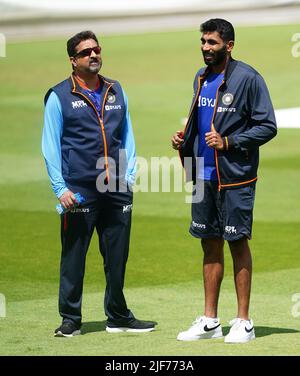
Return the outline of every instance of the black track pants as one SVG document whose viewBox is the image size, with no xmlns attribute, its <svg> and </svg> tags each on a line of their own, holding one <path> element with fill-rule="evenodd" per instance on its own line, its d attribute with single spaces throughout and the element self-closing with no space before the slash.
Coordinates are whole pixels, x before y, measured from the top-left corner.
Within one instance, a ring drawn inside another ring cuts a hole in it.
<svg viewBox="0 0 300 376">
<path fill-rule="evenodd" d="M 63 215 L 61 222 L 61 231 L 62 249 L 60 275 L 59 306 L 59 311 L 64 320 L 71 320 L 80 325 L 82 317 L 81 312 L 83 284 L 86 256 L 92 235 L 96 227 L 99 239 L 99 246 L 104 262 L 104 268 L 106 279 L 106 286 L 104 302 L 104 307 L 107 318 L 107 323 L 113 326 L 124 325 L 134 318 L 133 314 L 127 307 L 123 291 L 126 264 L 128 258 L 131 223 L 132 197 L 132 192 L 108 192 L 88 195 L 85 191 L 84 196 L 88 196 L 86 204 Z"/>
</svg>

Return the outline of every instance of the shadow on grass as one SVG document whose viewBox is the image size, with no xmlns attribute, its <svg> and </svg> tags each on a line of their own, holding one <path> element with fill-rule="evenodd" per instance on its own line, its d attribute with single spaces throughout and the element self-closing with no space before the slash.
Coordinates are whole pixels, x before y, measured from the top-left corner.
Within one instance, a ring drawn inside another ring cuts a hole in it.
<svg viewBox="0 0 300 376">
<path fill-rule="evenodd" d="M 255 336 L 258 337 L 262 337 L 274 334 L 280 334 L 295 333 L 299 333 L 300 331 L 298 330 L 286 328 L 271 327 L 261 326 L 254 326 L 255 330 Z M 230 327 L 226 326 L 228 327 L 223 327 L 223 332 L 224 336 L 228 334 L 230 329 Z"/>
<path fill-rule="evenodd" d="M 106 320 L 102 321 L 98 321 L 86 322 L 82 324 L 81 331 L 82 335 L 89 333 L 105 331 L 106 327 Z"/>
</svg>

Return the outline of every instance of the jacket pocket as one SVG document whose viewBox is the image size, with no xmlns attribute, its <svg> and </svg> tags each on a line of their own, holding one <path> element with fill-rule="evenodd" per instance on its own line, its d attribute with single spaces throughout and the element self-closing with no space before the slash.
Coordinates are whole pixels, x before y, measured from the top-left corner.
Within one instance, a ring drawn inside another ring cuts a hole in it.
<svg viewBox="0 0 300 376">
<path fill-rule="evenodd" d="M 70 149 L 69 154 L 69 175 L 70 179 L 90 180 L 95 179 L 96 171 L 96 167 L 97 157 L 93 156 L 94 155 L 89 155 L 80 150 Z"/>
<path fill-rule="evenodd" d="M 223 178 L 227 181 L 246 180 L 250 179 L 256 176 L 257 168 L 257 161 L 254 154 L 250 151 L 230 151 L 219 156 L 219 166 L 221 178 Z"/>
</svg>

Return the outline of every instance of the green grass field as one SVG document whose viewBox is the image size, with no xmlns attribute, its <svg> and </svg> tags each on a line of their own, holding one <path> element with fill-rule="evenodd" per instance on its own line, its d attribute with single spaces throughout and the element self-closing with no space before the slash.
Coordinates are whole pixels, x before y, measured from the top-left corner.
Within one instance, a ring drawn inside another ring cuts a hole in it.
<svg viewBox="0 0 300 376">
<path fill-rule="evenodd" d="M 60 252 L 59 233 L 59 218 L 54 209 L 56 200 L 50 188 L 40 149 L 43 114 L 43 96 L 47 89 L 70 74 L 70 69 L 65 50 L 65 40 L 8 44 L 6 58 L 0 58 L 0 111 L 1 115 L 0 162 L 1 171 L 0 220 L 1 241 L 0 256 L 0 293 L 5 295 L 7 303 L 7 316 L 0 319 L 0 355 L 290 355 L 300 355 L 300 317 L 292 316 L 292 295 L 300 292 L 300 199 L 300 153 L 299 144 L 300 130 L 280 129 L 277 137 L 261 149 L 261 160 L 257 190 L 252 247 L 254 266 L 251 312 L 256 328 L 257 339 L 245 345 L 227 345 L 221 340 L 185 343 L 176 341 L 177 332 L 187 328 L 203 308 L 202 270 L 202 253 L 199 242 L 188 234 L 190 207 L 184 201 L 185 193 L 136 193 L 135 198 L 130 258 L 128 262 L 125 293 L 130 307 L 138 318 L 158 321 L 157 331 L 153 333 L 110 335 L 105 332 L 105 319 L 103 308 L 104 274 L 95 236 L 88 253 L 83 301 L 83 335 L 72 339 L 53 338 L 53 332 L 60 322 L 57 304 Z M 180 119 L 187 115 L 192 93 L 192 83 L 195 72 L 202 65 L 198 30 L 180 32 L 100 37 L 103 48 L 103 74 L 119 80 L 128 94 L 137 147 L 138 155 L 147 158 L 165 155 L 171 157 L 175 155 L 170 147 L 170 138 L 174 131 L 181 128 Z M 299 106 L 299 60 L 291 56 L 291 36 L 300 30 L 300 25 L 271 27 L 238 28 L 234 57 L 245 61 L 254 66 L 266 79 L 275 107 L 280 108 Z M 226 247 L 226 270 L 220 298 L 219 314 L 226 334 L 229 330 L 228 321 L 236 316 L 236 302 L 229 251 Z"/>
</svg>

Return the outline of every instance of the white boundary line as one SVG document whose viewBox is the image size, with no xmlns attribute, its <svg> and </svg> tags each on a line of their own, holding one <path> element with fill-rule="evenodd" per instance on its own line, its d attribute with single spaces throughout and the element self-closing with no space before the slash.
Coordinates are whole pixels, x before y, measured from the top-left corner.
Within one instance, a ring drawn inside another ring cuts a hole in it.
<svg viewBox="0 0 300 376">
<path fill-rule="evenodd" d="M 207 11 L 218 12 L 221 10 L 228 10 L 228 11 L 279 6 L 287 6 L 299 4 L 299 0 L 264 0 L 264 3 L 260 0 L 212 0 L 208 2 L 205 0 L 146 0 L 112 0 L 108 1 L 102 0 L 89 0 L 88 6 L 81 0 L 10 0 L 0 0 L 0 5 L 4 6 L 4 10 L 12 15 L 17 11 L 20 15 L 24 12 L 43 15 L 45 11 L 50 15 L 58 15 L 56 16 L 67 15 L 94 16 L 96 12 L 100 16 L 112 16 L 145 14 L 162 14 L 172 12 L 184 12 L 188 11 L 192 12 Z M 5 18 L 5 13 L 0 16 Z"/>
<path fill-rule="evenodd" d="M 293 108 L 281 109 L 275 110 L 275 114 L 278 128 L 300 128 L 300 107 L 296 107 L 298 108 Z"/>
</svg>

